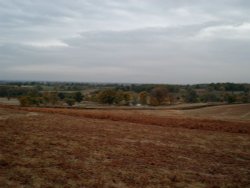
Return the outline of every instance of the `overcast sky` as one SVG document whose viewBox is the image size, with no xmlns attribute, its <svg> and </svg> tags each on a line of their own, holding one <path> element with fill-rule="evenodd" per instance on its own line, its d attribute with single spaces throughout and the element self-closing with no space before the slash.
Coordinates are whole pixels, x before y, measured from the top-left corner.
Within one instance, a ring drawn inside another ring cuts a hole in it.
<svg viewBox="0 0 250 188">
<path fill-rule="evenodd" d="M 0 0 L 0 80 L 31 80 L 66 81 L 99 82 L 166 83 L 182 84 L 187 83 L 228 82 L 250 82 L 250 0 L 244 0 L 117 0 Z"/>
</svg>

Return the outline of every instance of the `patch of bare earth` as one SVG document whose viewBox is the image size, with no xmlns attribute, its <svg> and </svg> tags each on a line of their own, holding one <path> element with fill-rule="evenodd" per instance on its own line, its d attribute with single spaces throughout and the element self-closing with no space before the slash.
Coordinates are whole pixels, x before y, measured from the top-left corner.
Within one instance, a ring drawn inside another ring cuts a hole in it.
<svg viewBox="0 0 250 188">
<path fill-rule="evenodd" d="M 133 112 L 97 111 L 93 110 L 89 111 L 60 109 L 41 109 L 27 108 L 23 111 L 19 109 L 11 109 L 1 108 L 0 117 L 5 116 L 5 118 L 0 118 L 0 187 L 131 187 L 241 187 L 248 187 L 250 183 L 250 136 L 248 123 L 212 120 L 200 120 L 192 119 L 156 117 L 149 114 L 144 114 Z"/>
</svg>

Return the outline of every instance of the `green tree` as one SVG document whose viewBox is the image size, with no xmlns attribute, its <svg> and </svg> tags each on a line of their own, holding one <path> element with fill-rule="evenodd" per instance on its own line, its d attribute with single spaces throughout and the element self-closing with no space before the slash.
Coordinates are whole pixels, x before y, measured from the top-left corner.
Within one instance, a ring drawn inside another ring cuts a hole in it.
<svg viewBox="0 0 250 188">
<path fill-rule="evenodd" d="M 130 101 L 131 95 L 130 97 L 130 92 L 123 92 L 123 103 L 124 105 L 128 105 Z"/>
<path fill-rule="evenodd" d="M 116 104 L 120 104 L 123 100 L 123 91 L 120 90 L 116 92 L 114 101 Z"/>
<path fill-rule="evenodd" d="M 196 91 L 190 88 L 188 89 L 187 90 L 187 94 L 186 92 L 185 98 L 186 102 L 192 103 L 197 102 L 198 95 L 196 94 L 198 93 L 194 92 Z"/>
<path fill-rule="evenodd" d="M 65 99 L 65 94 L 61 92 L 59 92 L 58 95 L 59 99 L 61 100 Z"/>
<path fill-rule="evenodd" d="M 130 94 L 127 92 L 125 92 L 120 90 L 116 92 L 115 97 L 114 103 L 115 102 L 117 104 L 124 105 L 128 105 L 129 103 L 130 98 Z"/>
<path fill-rule="evenodd" d="M 75 92 L 73 98 L 74 98 L 76 102 L 80 103 L 83 99 L 83 96 L 81 92 Z"/>
<path fill-rule="evenodd" d="M 106 104 L 113 104 L 115 102 L 116 96 L 116 91 L 112 89 L 106 89 L 102 91 L 98 94 L 97 98 L 99 102 Z"/>
<path fill-rule="evenodd" d="M 18 97 L 18 100 L 20 104 L 20 106 L 25 107 L 30 105 L 30 101 L 29 97 L 25 96 L 20 96 L 22 97 Z"/>
<path fill-rule="evenodd" d="M 18 98 L 20 105 L 24 107 L 29 106 L 35 106 L 33 105 L 38 106 L 41 104 L 42 104 L 43 101 L 41 97 L 24 96 L 23 96 L 22 96 Z"/>
<path fill-rule="evenodd" d="M 226 96 L 226 101 L 231 104 L 232 103 L 236 102 L 236 96 L 234 94 L 230 94 Z"/>
<path fill-rule="evenodd" d="M 71 98 L 65 98 L 65 102 L 70 106 L 73 106 L 75 103 L 75 99 Z"/>
</svg>

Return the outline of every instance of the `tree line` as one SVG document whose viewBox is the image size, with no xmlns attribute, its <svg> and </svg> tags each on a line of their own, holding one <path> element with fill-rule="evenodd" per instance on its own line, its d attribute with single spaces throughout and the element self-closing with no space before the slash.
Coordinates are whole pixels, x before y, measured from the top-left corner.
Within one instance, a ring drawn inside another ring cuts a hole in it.
<svg viewBox="0 0 250 188">
<path fill-rule="evenodd" d="M 59 83 L 61 82 L 49 83 L 31 82 L 30 85 L 27 83 L 18 82 L 16 83 L 3 83 L 0 86 L 0 97 L 13 98 L 18 98 L 21 105 L 26 106 L 59 105 L 66 104 L 70 106 L 83 101 L 87 101 L 110 105 L 167 105 L 179 103 L 213 102 L 238 103 L 245 103 L 250 102 L 250 98 L 249 94 L 250 88 L 250 84 L 220 83 L 185 85 L 154 84 L 102 84 L 94 83 L 96 84 L 82 83 Z"/>
<path fill-rule="evenodd" d="M 32 93 L 18 97 L 18 99 L 20 103 L 21 106 L 44 106 L 53 105 L 51 106 L 60 105 L 64 103 L 65 103 L 70 106 L 73 106 L 76 102 L 79 103 L 83 100 L 84 97 L 81 92 L 68 93 L 54 92 L 44 92 L 40 93 Z"/>
</svg>

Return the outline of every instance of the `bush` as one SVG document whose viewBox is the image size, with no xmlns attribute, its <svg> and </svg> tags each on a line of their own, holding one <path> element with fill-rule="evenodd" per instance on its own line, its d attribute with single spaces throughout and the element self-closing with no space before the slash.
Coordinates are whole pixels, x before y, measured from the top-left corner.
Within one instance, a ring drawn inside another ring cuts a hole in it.
<svg viewBox="0 0 250 188">
<path fill-rule="evenodd" d="M 76 102 L 77 101 L 79 103 L 83 100 L 83 96 L 81 92 L 77 92 L 73 94 L 75 95 L 73 96 Z"/>
<path fill-rule="evenodd" d="M 20 105 L 21 106 L 25 107 L 28 106 L 38 106 L 43 103 L 43 101 L 41 97 L 36 97 L 26 96 L 22 96 L 18 98 Z"/>
<path fill-rule="evenodd" d="M 74 105 L 76 101 L 74 99 L 70 98 L 66 98 L 65 101 L 69 106 L 73 106 Z"/>
<path fill-rule="evenodd" d="M 98 101 L 105 104 L 113 104 L 115 102 L 116 98 L 116 91 L 111 89 L 106 89 L 108 90 L 104 90 L 99 93 L 97 99 L 98 97 Z"/>
</svg>

